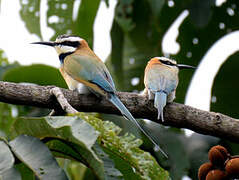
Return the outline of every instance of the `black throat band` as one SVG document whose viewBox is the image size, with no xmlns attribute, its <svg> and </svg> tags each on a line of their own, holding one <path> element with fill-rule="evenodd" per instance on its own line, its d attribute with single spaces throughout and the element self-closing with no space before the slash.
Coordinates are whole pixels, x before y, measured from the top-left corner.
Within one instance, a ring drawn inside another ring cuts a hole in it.
<svg viewBox="0 0 239 180">
<path fill-rule="evenodd" d="M 64 60 L 67 56 L 72 54 L 73 53 L 75 52 L 65 52 L 67 53 L 62 53 L 59 55 L 59 59 L 62 65 L 64 62 Z"/>
</svg>

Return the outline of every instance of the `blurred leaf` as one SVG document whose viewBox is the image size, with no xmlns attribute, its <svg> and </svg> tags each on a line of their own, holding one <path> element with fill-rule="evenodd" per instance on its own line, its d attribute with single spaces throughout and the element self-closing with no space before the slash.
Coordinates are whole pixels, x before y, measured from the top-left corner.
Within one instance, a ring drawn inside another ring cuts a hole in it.
<svg viewBox="0 0 239 180">
<path fill-rule="evenodd" d="M 17 67 L 21 66 L 18 64 L 20 63 L 15 62 L 11 64 L 9 64 L 8 60 L 5 53 L 1 48 L 0 51 L 0 80 L 4 80 L 2 79 L 4 74 L 7 70 Z"/>
<path fill-rule="evenodd" d="M 95 18 L 99 7 L 100 1 L 101 0 L 88 1 L 90 0 L 81 0 L 81 2 L 78 13 L 75 23 L 76 28 L 73 29 L 73 34 L 78 34 L 85 39 L 86 39 L 90 46 L 91 47 L 93 47 L 93 27 Z"/>
<path fill-rule="evenodd" d="M 133 0 L 123 0 L 116 6 L 115 15 L 115 19 L 124 32 L 126 33 L 132 30 L 135 26 L 135 25 L 132 19 L 133 5 L 132 7 Z"/>
<path fill-rule="evenodd" d="M 219 140 L 218 138 L 210 136 L 203 135 L 195 133 L 186 139 L 188 140 L 183 142 L 186 148 L 187 154 L 188 158 L 189 156 L 190 163 L 190 167 L 188 175 L 190 177 L 193 179 L 198 179 L 198 175 L 197 175 L 199 167 L 204 163 L 209 161 L 208 158 L 208 152 L 211 147 L 218 144 Z"/>
<path fill-rule="evenodd" d="M 109 0 L 104 0 L 104 2 L 105 2 L 107 7 L 109 7 Z"/>
<path fill-rule="evenodd" d="M 161 1 L 155 0 L 148 0 L 150 5 L 153 16 L 154 17 L 156 18 L 156 21 L 159 16 L 161 12 L 161 10 L 165 2 L 165 0 L 159 0 Z"/>
<path fill-rule="evenodd" d="M 20 180 L 21 178 L 20 174 L 14 167 L 14 165 L 15 159 L 11 151 L 8 146 L 4 141 L 0 140 L 0 178 L 3 180 L 11 180 L 9 179 Z"/>
<path fill-rule="evenodd" d="M 174 56 L 178 61 L 179 63 L 183 63 L 193 65 L 197 65 L 208 50 L 217 40 L 225 35 L 231 31 L 238 30 L 239 24 L 238 17 L 239 19 L 239 13 L 234 13 L 233 15 L 229 15 L 228 10 L 231 10 L 232 12 L 236 11 L 235 7 L 239 7 L 239 1 L 234 0 L 227 1 L 220 6 L 214 6 L 210 8 L 212 16 L 209 18 L 209 22 L 205 24 L 203 28 L 195 26 L 195 22 L 190 16 L 185 19 L 181 25 L 179 29 L 179 33 L 177 41 L 180 45 L 180 50 L 178 54 Z M 192 75 L 192 71 L 185 71 L 180 72 L 180 79 L 183 79 L 183 81 L 181 80 L 177 89 L 177 102 L 184 102 L 185 93 L 190 81 Z M 194 16 L 199 16 L 199 18 L 203 11 L 198 9 L 196 12 L 200 14 L 191 14 Z M 200 1 L 209 5 L 213 2 Z M 210 72 L 210 67 L 208 69 Z M 222 84 L 225 82 L 221 82 Z"/>
<path fill-rule="evenodd" d="M 5 66 L 9 64 L 8 61 L 8 60 L 4 51 L 5 50 L 0 49 L 0 60 L 1 66 Z"/>
<path fill-rule="evenodd" d="M 238 105 L 239 93 L 238 95 L 239 86 L 238 84 L 233 81 L 235 81 L 235 77 L 238 77 L 239 72 L 238 71 L 239 61 L 238 63 L 239 56 L 239 52 L 237 52 L 229 57 L 221 67 L 216 76 L 213 83 L 212 93 L 211 106 L 211 111 L 219 112 L 225 114 L 226 114 L 235 118 L 239 118 L 239 112 L 237 107 Z"/>
<path fill-rule="evenodd" d="M 191 18 L 193 24 L 199 28 L 202 28 L 206 26 L 209 22 L 212 16 L 212 12 L 211 8 L 215 5 L 215 0 L 194 0 L 191 5 L 189 10 L 190 14 L 190 18 Z"/>
<path fill-rule="evenodd" d="M 42 1 L 28 0 L 20 0 L 21 9 L 20 12 L 21 17 L 23 21 L 24 21 L 27 28 L 29 32 L 35 34 L 42 39 L 40 28 L 40 2 Z"/>
<path fill-rule="evenodd" d="M 119 136 L 121 129 L 117 126 L 110 122 L 106 121 L 102 121 L 92 115 L 88 115 L 81 113 L 80 117 L 92 125 L 96 130 L 100 132 L 99 138 L 101 146 L 114 154 L 114 156 L 118 156 L 132 167 L 137 175 L 138 175 L 143 179 L 161 179 L 165 180 L 169 178 L 168 172 L 163 169 L 159 166 L 154 158 L 148 153 L 138 148 L 142 144 L 142 140 L 137 139 L 131 134 L 126 134 L 122 136 Z M 123 177 L 127 177 L 127 171 L 123 172 L 120 172 L 125 176 Z M 117 169 L 122 166 L 116 164 Z"/>
<path fill-rule="evenodd" d="M 91 48 L 93 45 L 93 26 L 96 14 L 98 10 L 99 6 L 100 0 L 91 1 L 83 0 L 80 3 L 80 5 L 78 12 L 73 12 L 73 8 L 78 9 L 74 7 L 74 5 L 78 5 L 78 3 L 74 3 L 74 1 L 62 0 L 57 2 L 54 0 L 49 0 L 48 3 L 47 20 L 48 26 L 52 28 L 56 33 L 55 32 L 54 36 L 50 39 L 55 40 L 58 35 L 65 34 L 71 34 L 78 35 L 85 39 L 86 39 L 90 46 Z M 73 20 L 73 16 L 77 18 Z M 73 13 L 77 13 L 78 14 L 73 14 Z"/>
<path fill-rule="evenodd" d="M 47 3 L 48 7 L 47 16 L 47 25 L 55 31 L 54 35 L 51 38 L 51 40 L 55 40 L 58 35 L 65 34 L 70 34 L 72 33 L 74 28 L 75 28 L 72 16 L 73 16 L 73 9 L 74 1 L 63 0 L 59 1 L 52 0 L 48 0 Z M 80 34 L 75 34 L 78 35 Z"/>
<path fill-rule="evenodd" d="M 12 116 L 12 105 L 5 103 L 0 103 L 0 130 L 4 132 L 6 136 L 7 135 L 10 133 L 10 129 L 15 119 Z"/>
<path fill-rule="evenodd" d="M 53 85 L 64 88 L 67 88 L 67 86 L 59 71 L 55 68 L 50 66 L 39 64 L 33 64 L 35 65 L 26 66 L 22 66 L 14 68 L 12 68 L 4 73 L 3 78 L 4 81 L 15 82 L 24 82 L 33 83 L 41 85 Z"/>
<path fill-rule="evenodd" d="M 37 138 L 25 135 L 20 135 L 9 143 L 11 149 L 18 158 L 19 159 L 26 164 L 29 168 L 33 170 L 35 175 L 40 179 L 47 179 L 51 177 L 53 179 L 67 179 L 67 177 L 63 170 L 59 167 L 55 159 L 52 155 L 49 149 L 38 139 Z"/>
</svg>

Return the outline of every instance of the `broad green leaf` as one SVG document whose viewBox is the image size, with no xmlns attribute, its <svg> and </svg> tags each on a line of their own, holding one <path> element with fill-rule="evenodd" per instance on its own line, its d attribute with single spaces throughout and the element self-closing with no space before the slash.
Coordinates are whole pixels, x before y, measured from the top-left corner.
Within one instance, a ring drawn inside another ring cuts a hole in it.
<svg viewBox="0 0 239 180">
<path fill-rule="evenodd" d="M 5 171 L 1 174 L 0 175 L 0 179 L 3 180 L 14 180 L 12 179 L 17 180 L 21 180 L 21 174 L 13 167 Z"/>
<path fill-rule="evenodd" d="M 65 34 L 71 34 L 78 35 L 87 40 L 87 41 L 92 48 L 93 44 L 93 26 L 96 14 L 98 10 L 99 6 L 100 0 L 91 1 L 83 0 L 80 2 L 80 6 L 78 12 L 74 12 L 75 14 L 74 15 L 77 19 L 73 19 L 73 8 L 77 9 L 79 8 L 74 7 L 74 5 L 78 5 L 78 3 L 74 3 L 74 1 L 63 0 L 57 2 L 53 0 L 49 0 L 48 3 L 47 20 L 48 26 L 54 29 L 56 33 L 54 35 L 51 39 L 54 40 L 58 35 Z"/>
<path fill-rule="evenodd" d="M 82 162 L 87 166 L 92 169 L 99 179 L 104 179 L 104 168 L 103 163 L 97 156 L 93 150 L 91 149 L 97 139 L 99 133 L 91 126 L 85 121 L 78 117 L 74 116 L 75 117 L 53 117 L 31 118 L 18 118 L 15 122 L 13 128 L 13 135 L 16 136 L 21 134 L 25 134 L 37 137 L 42 139 L 47 142 L 47 144 L 49 147 L 57 156 L 62 157 L 78 160 Z"/>
<path fill-rule="evenodd" d="M 117 126 L 110 122 L 106 121 L 102 121 L 92 115 L 88 114 L 88 115 L 82 113 L 78 115 L 86 121 L 92 125 L 96 130 L 100 132 L 99 138 L 100 144 L 104 149 L 106 149 L 126 162 L 133 168 L 135 173 L 143 179 L 161 179 L 165 180 L 169 178 L 168 172 L 161 168 L 153 157 L 147 152 L 145 152 L 138 147 L 142 144 L 142 140 L 137 139 L 131 134 L 126 134 L 122 136 L 119 136 L 121 129 Z M 125 178 L 128 175 L 121 171 Z M 117 163 L 116 166 L 118 168 Z"/>
<path fill-rule="evenodd" d="M 98 143 L 96 143 L 93 147 L 93 149 L 100 158 L 104 163 L 105 179 L 109 180 L 109 179 L 113 180 L 122 179 L 122 174 L 119 170 L 115 168 L 115 164 L 111 158 L 110 158 L 108 154 L 104 152 Z"/>
<path fill-rule="evenodd" d="M 15 164 L 15 168 L 20 172 L 21 172 L 21 176 L 23 180 L 36 180 L 34 173 L 34 172 L 23 163 L 17 163 L 19 164 Z"/>
<path fill-rule="evenodd" d="M 20 0 L 21 9 L 20 12 L 21 17 L 23 21 L 24 21 L 29 32 L 35 34 L 41 38 L 42 38 L 40 30 L 40 2 L 42 1 L 28 0 Z"/>
<path fill-rule="evenodd" d="M 113 152 L 106 148 L 103 148 L 104 152 L 108 154 L 111 159 L 113 159 L 113 160 L 115 164 L 117 169 L 120 170 L 120 171 L 123 175 L 123 179 L 125 180 L 129 180 L 133 179 L 136 180 L 140 180 L 142 179 L 139 174 L 137 174 L 135 173 L 135 169 L 126 161 L 121 157 Z"/>
<path fill-rule="evenodd" d="M 13 167 L 15 160 L 13 155 L 11 151 L 8 146 L 4 141 L 0 140 L 0 148 L 1 146 L 0 151 L 0 174 L 1 174 L 5 171 L 11 168 L 12 167 Z"/>
<path fill-rule="evenodd" d="M 239 88 L 238 84 L 233 81 L 235 81 L 235 77 L 238 77 L 239 72 L 238 71 L 239 62 L 238 61 L 239 56 L 239 52 L 237 52 L 229 57 L 226 61 L 221 67 L 216 76 L 213 83 L 211 103 L 211 110 L 216 112 L 220 112 L 221 113 L 226 114 L 235 118 L 239 118 L 239 112 L 237 107 L 239 96 L 238 92 Z"/>
<path fill-rule="evenodd" d="M 59 87 L 66 88 L 67 86 L 59 71 L 55 68 L 50 66 L 39 64 L 33 64 L 35 65 L 25 66 L 21 66 L 14 68 L 12 68 L 4 73 L 3 78 L 4 81 L 15 82 L 24 82 L 33 83 L 41 85 L 54 85 Z"/>
<path fill-rule="evenodd" d="M 9 142 L 10 147 L 13 152 L 18 158 L 19 159 L 31 169 L 33 170 L 35 175 L 40 179 L 57 179 L 62 180 L 67 179 L 67 177 L 63 170 L 59 167 L 57 163 L 55 158 L 52 155 L 49 149 L 37 138 L 30 136 L 25 135 L 21 135 Z"/>
<path fill-rule="evenodd" d="M 20 180 L 21 178 L 20 174 L 14 167 L 15 158 L 14 157 L 9 147 L 4 141 L 0 140 L 0 179 L 3 180 L 13 179 Z"/>
</svg>

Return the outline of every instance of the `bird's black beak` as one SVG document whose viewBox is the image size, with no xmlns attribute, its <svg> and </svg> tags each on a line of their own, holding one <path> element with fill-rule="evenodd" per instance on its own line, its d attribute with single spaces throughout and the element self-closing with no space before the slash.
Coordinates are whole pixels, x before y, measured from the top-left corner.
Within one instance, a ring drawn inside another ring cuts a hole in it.
<svg viewBox="0 0 239 180">
<path fill-rule="evenodd" d="M 56 46 L 56 43 L 54 42 L 48 41 L 50 42 L 34 42 L 30 44 L 39 44 L 43 45 L 52 46 L 52 47 Z"/>
<path fill-rule="evenodd" d="M 180 69 L 196 69 L 196 67 L 188 65 L 181 64 L 177 64 L 177 67 Z"/>
</svg>

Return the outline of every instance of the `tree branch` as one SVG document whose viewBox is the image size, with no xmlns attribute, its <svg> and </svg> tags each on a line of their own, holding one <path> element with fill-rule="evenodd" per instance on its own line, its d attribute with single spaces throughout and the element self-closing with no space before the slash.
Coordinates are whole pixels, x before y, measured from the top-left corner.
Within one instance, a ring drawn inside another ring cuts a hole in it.
<svg viewBox="0 0 239 180">
<path fill-rule="evenodd" d="M 239 143 L 239 120 L 219 113 L 209 112 L 201 110 L 188 106 L 176 103 L 170 103 L 165 108 L 164 114 L 165 122 L 162 124 L 180 128 L 186 128 L 202 134 L 210 135 L 225 138 Z M 19 84 L 0 81 L 0 101 L 6 103 L 39 107 L 60 110 L 61 107 L 56 98 L 51 92 L 51 89 L 56 86 L 42 86 L 27 84 Z M 83 95 L 76 92 L 64 89 L 60 89 L 70 104 L 77 110 L 85 112 L 98 112 L 110 114 L 120 114 L 120 112 L 107 100 L 103 98 L 98 98 L 92 94 L 88 95 Z M 149 119 L 155 122 L 160 123 L 157 119 L 157 111 L 153 106 L 153 102 L 148 100 L 148 99 L 135 93 L 119 92 L 118 96 L 130 111 L 135 118 L 144 118 Z"/>
</svg>

